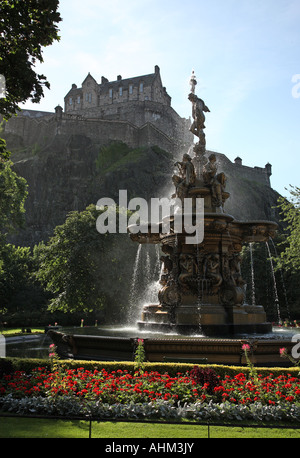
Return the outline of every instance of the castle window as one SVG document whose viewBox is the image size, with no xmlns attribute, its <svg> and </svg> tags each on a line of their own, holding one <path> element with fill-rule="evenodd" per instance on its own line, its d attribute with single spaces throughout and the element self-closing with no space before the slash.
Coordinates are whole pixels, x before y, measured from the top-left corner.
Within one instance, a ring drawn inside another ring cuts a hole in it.
<svg viewBox="0 0 300 458">
<path fill-rule="evenodd" d="M 77 99 L 77 103 L 80 104 L 80 96 L 78 96 Z"/>
<path fill-rule="evenodd" d="M 133 86 L 131 83 L 129 86 L 129 94 L 133 94 Z"/>
<path fill-rule="evenodd" d="M 122 96 L 123 94 L 123 88 L 121 87 L 119 87 L 119 96 Z"/>
<path fill-rule="evenodd" d="M 71 96 L 69 99 L 69 105 L 72 105 L 73 101 Z"/>
<path fill-rule="evenodd" d="M 91 103 L 92 99 L 92 94 L 90 93 L 86 93 L 86 101 L 90 103 Z"/>
<path fill-rule="evenodd" d="M 144 85 L 142 81 L 139 86 L 139 92 L 142 93 L 143 93 Z"/>
<path fill-rule="evenodd" d="M 113 91 L 111 87 L 109 90 L 109 96 L 111 99 L 113 95 Z"/>
</svg>

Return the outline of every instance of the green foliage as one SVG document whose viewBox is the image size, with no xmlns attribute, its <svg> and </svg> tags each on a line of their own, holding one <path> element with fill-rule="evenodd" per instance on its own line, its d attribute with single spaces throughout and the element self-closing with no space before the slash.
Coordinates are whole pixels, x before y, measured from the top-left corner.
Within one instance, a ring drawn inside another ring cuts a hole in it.
<svg viewBox="0 0 300 458">
<path fill-rule="evenodd" d="M 281 319 L 291 318 L 292 319 L 300 319 L 300 272 L 292 273 L 284 269 L 278 269 L 274 271 L 276 286 L 276 290 L 275 288 L 270 257 L 266 243 L 252 243 L 252 253 L 256 304 L 263 305 L 267 315 L 267 319 L 272 322 L 278 322 L 277 308 L 275 303 L 276 299 L 276 291 L 277 290 Z M 246 295 L 246 300 L 248 304 L 252 304 L 252 279 L 251 266 L 250 245 L 244 245 L 242 252 L 242 275 L 247 284 Z M 282 234 L 278 234 L 273 245 L 272 240 L 268 242 L 271 254 L 273 264 L 274 268 L 279 257 L 283 248 L 282 242 L 285 238 Z"/>
<path fill-rule="evenodd" d="M 11 152 L 7 150 L 6 145 L 6 141 L 4 139 L 0 138 L 0 160 L 4 161 L 8 160 L 11 154 Z"/>
<path fill-rule="evenodd" d="M 29 98 L 36 103 L 40 102 L 43 95 L 44 87 L 50 88 L 49 83 L 44 75 L 36 73 L 34 69 L 37 61 L 43 62 L 42 52 L 42 48 L 51 45 L 55 40 L 59 40 L 57 24 L 62 20 L 58 11 L 59 0 L 32 0 L 28 1 L 18 0 L 0 0 L 1 15 L 0 28 L 1 41 L 0 44 L 0 74 L 5 75 L 6 85 L 6 97 L 0 99 L 0 113 L 7 119 L 19 110 L 18 104 L 23 102 Z"/>
<path fill-rule="evenodd" d="M 278 207 L 285 223 L 286 223 L 286 235 L 285 240 L 281 243 L 285 249 L 280 253 L 280 257 L 276 260 L 278 269 L 283 268 L 291 273 L 300 272 L 300 188 L 295 186 L 290 186 L 290 200 L 280 197 L 278 201 Z"/>
<path fill-rule="evenodd" d="M 123 172 L 128 171 L 126 167 L 131 164 L 137 163 L 148 151 L 148 147 L 131 148 L 127 145 L 125 143 L 116 141 L 107 146 L 102 147 L 99 152 L 98 156 L 96 160 L 96 167 L 97 171 L 103 174 L 111 172 L 121 168 Z M 168 156 L 168 153 L 167 153 L 158 147 L 156 146 L 150 148 L 157 154 Z"/>
<path fill-rule="evenodd" d="M 0 138 L 0 232 L 10 232 L 19 227 L 23 227 L 25 211 L 24 206 L 27 195 L 27 183 L 25 179 L 17 175 L 12 169 L 13 163 L 8 159 L 10 154 L 7 150 L 5 141 Z"/>
<path fill-rule="evenodd" d="M 127 234 L 99 234 L 96 229 L 96 220 L 103 210 L 97 210 L 94 205 L 90 205 L 85 211 L 80 212 L 74 211 L 69 213 L 64 224 L 55 228 L 54 235 L 47 244 L 41 243 L 34 251 L 39 267 L 36 277 L 53 296 L 50 302 L 50 309 L 66 312 L 74 312 L 78 311 L 85 312 L 103 309 L 111 321 L 121 318 L 128 304 L 129 284 L 130 274 L 128 267 L 131 255 L 133 263 L 134 250 Z"/>
<path fill-rule="evenodd" d="M 96 160 L 96 167 L 97 171 L 104 171 L 108 169 L 113 164 L 120 160 L 129 153 L 130 149 L 125 143 L 121 142 L 114 142 L 107 146 L 103 146 L 100 150 L 98 156 Z"/>
<path fill-rule="evenodd" d="M 135 352 L 135 369 L 141 372 L 142 373 L 144 369 L 144 364 L 146 355 L 145 354 L 144 343 L 143 339 L 138 339 L 137 344 L 137 346 Z"/>
<path fill-rule="evenodd" d="M 135 361 L 103 361 L 81 360 L 69 360 L 60 360 L 61 364 L 67 369 L 75 369 L 79 367 L 84 368 L 84 370 L 105 370 L 109 372 L 120 370 L 127 370 L 130 374 L 135 372 Z M 156 371 L 162 374 L 167 373 L 171 376 L 175 376 L 179 373 L 184 374 L 194 369 L 195 365 L 187 363 L 174 363 L 152 362 L 144 362 L 144 370 L 148 372 Z M 50 370 L 51 366 L 50 360 L 31 358 L 15 358 L 11 357 L 5 359 L 12 362 L 13 367 L 13 371 L 22 371 L 29 372 L 39 367 L 44 367 Z M 209 368 L 215 372 L 219 376 L 223 378 L 227 375 L 232 378 L 239 373 L 249 374 L 249 368 L 244 366 L 229 366 L 218 364 L 212 364 L 208 365 L 197 365 L 198 368 L 205 370 Z M 299 371 L 297 367 L 259 367 L 256 372 L 263 376 L 267 376 L 271 373 L 276 377 L 282 374 L 286 375 L 290 374 L 296 377 Z"/>
<path fill-rule="evenodd" d="M 0 247 L 0 258 L 2 262 L 2 267 L 0 273 L 0 312 L 2 315 L 1 320 L 7 321 L 11 323 L 17 321 L 22 325 L 30 325 L 35 321 L 35 317 L 40 319 L 46 309 L 47 296 L 37 282 L 33 277 L 36 267 L 30 248 L 26 247 L 17 247 L 11 244 L 2 244 Z"/>
</svg>

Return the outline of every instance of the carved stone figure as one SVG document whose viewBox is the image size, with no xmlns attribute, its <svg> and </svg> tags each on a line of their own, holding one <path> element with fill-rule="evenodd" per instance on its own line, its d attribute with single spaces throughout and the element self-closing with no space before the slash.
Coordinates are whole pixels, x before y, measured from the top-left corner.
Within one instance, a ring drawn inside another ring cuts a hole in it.
<svg viewBox="0 0 300 458">
<path fill-rule="evenodd" d="M 181 253 L 179 262 L 180 268 L 180 274 L 178 278 L 178 280 L 179 284 L 186 288 L 188 280 L 192 278 L 196 275 L 197 275 L 198 269 L 198 268 L 197 264 L 193 255 L 182 254 Z"/>
<path fill-rule="evenodd" d="M 173 175 L 172 180 L 175 186 L 176 192 L 172 197 L 176 196 L 182 200 L 187 197 L 188 189 L 195 184 L 196 175 L 195 173 L 195 169 L 189 154 L 185 153 L 181 162 L 179 161 L 173 164 L 178 167 L 180 175 Z"/>
<path fill-rule="evenodd" d="M 242 259 L 240 254 L 237 254 L 233 256 L 233 257 L 230 261 L 230 271 L 231 277 L 233 284 L 237 286 L 242 287 L 246 284 L 242 277 L 241 272 L 241 263 Z"/>
<path fill-rule="evenodd" d="M 226 184 L 226 177 L 223 172 L 217 175 L 217 169 L 216 158 L 215 154 L 210 154 L 208 163 L 204 167 L 203 172 L 203 176 L 204 182 L 206 186 L 210 187 L 213 199 L 213 203 L 215 207 L 223 207 L 222 191 L 224 191 Z"/>
<path fill-rule="evenodd" d="M 186 186 L 194 185 L 195 181 L 195 173 L 194 166 L 191 159 L 190 155 L 186 152 L 183 156 L 183 158 L 182 162 L 176 162 L 175 165 L 179 167 L 180 172 L 180 176 L 184 181 Z"/>
<path fill-rule="evenodd" d="M 160 259 L 162 262 L 162 272 L 160 280 L 160 284 L 165 285 L 166 285 L 169 280 L 170 280 L 170 276 L 172 272 L 173 267 L 173 263 L 172 259 L 168 256 L 161 256 Z"/>
<path fill-rule="evenodd" d="M 214 286 L 220 286 L 223 280 L 221 275 L 220 272 L 220 258 L 218 254 L 210 254 L 206 259 L 206 277 L 212 280 Z"/>
<path fill-rule="evenodd" d="M 177 175 L 173 175 L 172 180 L 175 187 L 175 192 L 172 196 L 172 198 L 178 197 L 182 202 L 184 198 L 187 197 L 188 191 L 188 187 L 183 179 Z"/>
<path fill-rule="evenodd" d="M 158 296 L 160 303 L 166 305 L 170 306 L 174 306 L 179 304 L 181 300 L 181 297 L 177 287 L 174 283 L 169 285 L 165 286 L 159 291 Z"/>
<path fill-rule="evenodd" d="M 160 259 L 162 261 L 163 265 L 163 271 L 167 273 L 170 273 L 172 270 L 173 266 L 173 262 L 170 258 L 169 256 L 161 256 Z"/>
<path fill-rule="evenodd" d="M 204 101 L 194 94 L 190 93 L 188 97 L 188 98 L 192 103 L 192 116 L 194 121 L 193 122 L 190 128 L 190 130 L 195 136 L 200 137 L 201 134 L 203 134 L 203 130 L 205 127 L 205 117 L 204 112 L 210 112 L 209 108 L 205 105 Z"/>
</svg>

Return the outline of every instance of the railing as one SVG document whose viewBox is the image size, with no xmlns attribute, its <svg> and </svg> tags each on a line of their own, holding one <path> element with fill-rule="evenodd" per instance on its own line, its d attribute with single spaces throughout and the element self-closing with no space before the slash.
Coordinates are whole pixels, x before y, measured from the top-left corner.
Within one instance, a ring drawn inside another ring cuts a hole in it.
<svg viewBox="0 0 300 458">
<path fill-rule="evenodd" d="M 214 427 L 239 428 L 271 429 L 281 429 L 298 430 L 300 429 L 300 425 L 289 424 L 271 425 L 273 424 L 264 425 L 260 423 L 244 423 L 236 422 L 229 423 L 204 421 L 200 422 L 194 421 L 179 421 L 136 419 L 107 418 L 91 416 L 70 416 L 66 417 L 62 416 L 16 414 L 4 413 L 0 413 L 0 418 L 23 418 L 45 420 L 86 421 L 89 425 L 88 439 L 92 438 L 92 426 L 93 422 L 133 423 L 138 424 L 176 425 L 187 426 L 207 426 L 207 438 L 211 438 L 211 428 Z M 173 440 L 167 440 L 171 443 L 176 441 L 172 439 Z"/>
</svg>

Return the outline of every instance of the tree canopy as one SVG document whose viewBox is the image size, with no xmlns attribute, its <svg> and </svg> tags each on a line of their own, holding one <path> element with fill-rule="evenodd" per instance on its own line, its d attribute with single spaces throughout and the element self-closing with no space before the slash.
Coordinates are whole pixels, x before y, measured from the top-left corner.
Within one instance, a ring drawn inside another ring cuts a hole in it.
<svg viewBox="0 0 300 458">
<path fill-rule="evenodd" d="M 50 304 L 50 309 L 68 312 L 102 310 L 112 319 L 120 318 L 128 305 L 128 298 L 130 286 L 131 273 L 127 266 L 133 263 L 136 249 L 129 239 L 127 234 L 99 234 L 96 229 L 96 221 L 102 210 L 96 210 L 95 205 L 91 205 L 81 212 L 75 211 L 70 212 L 64 224 L 55 228 L 53 236 L 47 244 L 42 243 L 35 248 L 35 256 L 38 261 L 37 277 L 47 290 L 53 294 Z"/>
<path fill-rule="evenodd" d="M 2 151 L 0 150 L 0 232 L 2 235 L 24 226 L 25 208 L 24 206 L 27 195 L 27 184 L 26 180 L 15 173 L 12 168 L 12 163 L 8 158 L 10 154 L 6 149 L 5 141 L 0 138 L 0 148 L 2 147 Z"/>
<path fill-rule="evenodd" d="M 279 203 L 278 207 L 286 225 L 286 236 L 284 240 L 281 244 L 284 248 L 277 260 L 277 268 L 287 270 L 293 273 L 296 272 L 300 272 L 300 188 L 296 186 L 290 186 L 289 193 L 290 191 L 290 198 L 288 201 L 285 197 L 280 197 L 278 203 Z"/>
<path fill-rule="evenodd" d="M 61 20 L 58 10 L 59 0 L 0 0 L 0 74 L 5 77 L 6 93 L 6 97 L 0 99 L 0 112 L 6 120 L 19 110 L 18 104 L 30 99 L 37 103 L 42 99 L 44 87 L 49 88 L 50 86 L 45 75 L 35 73 L 35 65 L 37 61 L 43 62 L 42 48 L 51 45 L 55 40 L 59 40 L 58 29 L 57 25 Z"/>
</svg>

